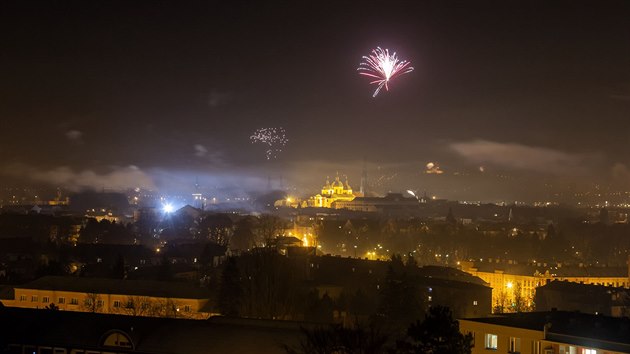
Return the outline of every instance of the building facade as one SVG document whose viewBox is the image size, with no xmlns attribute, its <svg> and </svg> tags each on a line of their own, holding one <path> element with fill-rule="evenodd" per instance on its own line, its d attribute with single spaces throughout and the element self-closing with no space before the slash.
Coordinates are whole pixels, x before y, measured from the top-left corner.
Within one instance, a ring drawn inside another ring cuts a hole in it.
<svg viewBox="0 0 630 354">
<path fill-rule="evenodd" d="M 492 296 L 493 308 L 499 312 L 521 311 L 528 310 L 534 307 L 534 298 L 538 287 L 545 285 L 555 280 L 572 282 L 576 283 L 628 288 L 630 284 L 626 268 L 601 267 L 597 268 L 544 266 L 539 266 L 487 262 L 481 263 L 461 262 L 461 270 L 480 278 L 489 284 L 492 289 Z"/>
<path fill-rule="evenodd" d="M 151 317 L 186 318 L 195 319 L 206 319 L 212 314 L 208 309 L 209 296 L 206 292 L 199 288 L 186 283 L 181 283 L 150 281 L 68 277 L 54 276 L 46 276 L 29 283 L 14 287 L 14 298 L 2 300 L 3 305 L 10 307 L 41 309 L 56 309 L 64 311 L 73 311 Z"/>
<path fill-rule="evenodd" d="M 584 314 L 572 312 L 552 311 L 503 315 L 490 317 L 459 320 L 460 330 L 463 334 L 472 333 L 474 340 L 472 354 L 493 353 L 498 354 L 509 353 L 532 354 L 602 354 L 625 353 L 630 352 L 630 327 L 628 327 L 628 319 L 624 319 Z"/>
</svg>

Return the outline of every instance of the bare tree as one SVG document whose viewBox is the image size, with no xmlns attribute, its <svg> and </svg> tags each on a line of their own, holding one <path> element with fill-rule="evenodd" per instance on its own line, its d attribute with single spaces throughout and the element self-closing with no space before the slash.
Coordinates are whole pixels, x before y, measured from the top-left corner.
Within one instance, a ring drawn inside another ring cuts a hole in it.
<svg viewBox="0 0 630 354">
<path fill-rule="evenodd" d="M 133 316 L 149 316 L 151 312 L 153 305 L 151 298 L 144 296 L 127 296 L 127 302 L 123 308 L 122 312 L 128 315 Z"/>
<path fill-rule="evenodd" d="M 524 312 L 528 311 L 528 306 L 526 298 L 523 296 L 522 292 L 523 292 L 521 283 L 519 282 L 518 281 L 514 287 L 513 293 L 514 301 L 512 305 L 512 308 L 514 312 Z"/>
<path fill-rule="evenodd" d="M 261 215 L 258 221 L 256 229 L 256 234 L 258 241 L 263 243 L 265 247 L 269 247 L 272 243 L 272 240 L 281 234 L 284 229 L 284 224 L 282 220 L 277 216 L 268 214 L 263 214 L 265 215 Z"/>
<path fill-rule="evenodd" d="M 273 319 L 281 319 L 286 318 L 296 309 L 299 289 L 297 278 L 297 270 L 288 262 L 287 258 L 270 249 L 259 249 L 241 258 L 242 272 L 243 285 L 242 292 L 243 296 L 242 307 L 242 313 L 246 316 Z"/>
<path fill-rule="evenodd" d="M 152 304 L 150 312 L 150 316 L 154 317 L 173 318 L 181 317 L 179 313 L 179 308 L 177 303 L 173 299 L 167 298 L 165 299 L 157 300 L 152 302 Z"/>
<path fill-rule="evenodd" d="M 495 304 L 493 308 L 493 313 L 502 313 L 506 312 L 506 306 L 508 301 L 506 292 L 505 291 L 501 291 L 498 295 Z"/>
<path fill-rule="evenodd" d="M 100 294 L 96 293 L 86 293 L 86 296 L 81 306 L 82 309 L 87 312 L 97 313 L 102 311 L 103 303 Z"/>
<path fill-rule="evenodd" d="M 199 227 L 203 235 L 209 240 L 223 246 L 228 245 L 234 232 L 234 225 L 231 219 L 225 214 L 214 214 L 206 216 L 200 223 Z"/>
</svg>

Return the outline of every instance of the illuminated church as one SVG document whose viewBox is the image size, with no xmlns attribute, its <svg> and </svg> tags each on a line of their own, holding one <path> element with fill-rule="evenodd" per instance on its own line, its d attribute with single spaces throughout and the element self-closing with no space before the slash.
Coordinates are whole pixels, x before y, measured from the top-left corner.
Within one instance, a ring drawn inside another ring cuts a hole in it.
<svg viewBox="0 0 630 354">
<path fill-rule="evenodd" d="M 353 192 L 346 178 L 345 184 L 341 182 L 339 176 L 337 175 L 334 182 L 331 183 L 327 177 L 326 183 L 322 188 L 321 193 L 311 197 L 308 199 L 307 204 L 310 207 L 335 208 L 333 204 L 337 201 L 352 201 L 356 196 Z"/>
</svg>

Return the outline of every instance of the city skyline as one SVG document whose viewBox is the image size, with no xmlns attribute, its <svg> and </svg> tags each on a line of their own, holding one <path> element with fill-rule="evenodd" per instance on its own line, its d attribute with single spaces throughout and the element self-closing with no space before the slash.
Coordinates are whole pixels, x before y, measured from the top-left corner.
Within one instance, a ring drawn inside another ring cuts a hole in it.
<svg viewBox="0 0 630 354">
<path fill-rule="evenodd" d="M 237 185 L 247 189 L 266 188 L 269 178 L 300 188 L 318 189 L 326 175 L 348 174 L 353 187 L 358 185 L 364 162 L 373 181 L 396 176 L 382 191 L 429 190 L 449 199 L 467 199 L 491 195 L 488 199 L 516 199 L 533 194 L 540 199 L 569 186 L 611 185 L 621 190 L 628 188 L 627 119 L 630 109 L 630 51 L 627 39 L 630 31 L 628 3 L 610 1 L 605 3 L 535 2 L 514 4 L 441 2 L 397 3 L 386 7 L 386 2 L 350 3 L 199 4 L 187 6 L 167 2 L 122 4 L 2 4 L 4 50 L 0 60 L 4 71 L 0 91 L 3 97 L 0 155 L 3 161 L 1 180 L 8 184 L 31 183 L 99 188 L 192 186 L 197 177 L 207 186 Z M 416 70 L 393 82 L 390 89 L 372 98 L 373 87 L 355 72 L 363 56 L 378 46 L 396 51 L 401 58 L 410 60 Z M 264 146 L 251 143 L 250 136 L 259 128 L 283 127 L 289 140 L 278 156 L 268 161 Z M 427 162 L 438 164 L 444 174 L 425 174 Z"/>
</svg>

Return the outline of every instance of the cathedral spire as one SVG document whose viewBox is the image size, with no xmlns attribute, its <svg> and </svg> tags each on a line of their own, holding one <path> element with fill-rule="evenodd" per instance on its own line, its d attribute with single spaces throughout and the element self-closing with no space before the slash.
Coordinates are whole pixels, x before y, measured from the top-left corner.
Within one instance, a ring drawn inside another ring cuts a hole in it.
<svg viewBox="0 0 630 354">
<path fill-rule="evenodd" d="M 367 181 L 367 171 L 365 157 L 363 161 L 363 166 L 360 184 L 360 192 L 362 196 L 366 196 L 367 192 L 367 186 L 368 182 Z"/>
</svg>

